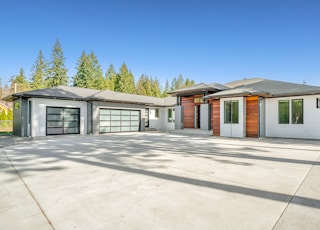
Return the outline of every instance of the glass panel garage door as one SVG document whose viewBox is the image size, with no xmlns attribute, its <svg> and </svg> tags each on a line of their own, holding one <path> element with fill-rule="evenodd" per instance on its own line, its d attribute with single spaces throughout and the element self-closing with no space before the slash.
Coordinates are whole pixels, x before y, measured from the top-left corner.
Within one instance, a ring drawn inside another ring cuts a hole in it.
<svg viewBox="0 0 320 230">
<path fill-rule="evenodd" d="M 79 134 L 80 132 L 80 109 L 78 108 L 71 108 L 51 107 L 47 107 L 47 115 L 46 134 L 49 135 L 75 134 Z"/>
<path fill-rule="evenodd" d="M 128 132 L 139 131 L 140 125 L 140 111 L 132 110 L 126 110 L 104 109 L 100 109 L 100 133 L 117 132 Z"/>
</svg>

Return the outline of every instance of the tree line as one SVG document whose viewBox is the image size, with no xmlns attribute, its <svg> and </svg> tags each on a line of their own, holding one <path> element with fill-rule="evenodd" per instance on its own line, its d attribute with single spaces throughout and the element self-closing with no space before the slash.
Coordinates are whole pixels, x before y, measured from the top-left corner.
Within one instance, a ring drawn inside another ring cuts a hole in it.
<svg viewBox="0 0 320 230">
<path fill-rule="evenodd" d="M 58 39 L 56 41 L 51 51 L 50 61 L 46 61 L 41 49 L 39 52 L 36 60 L 31 70 L 31 75 L 28 80 L 23 68 L 20 69 L 18 75 L 11 77 L 9 84 L 5 84 L 3 88 L 2 86 L 0 77 L 0 98 L 13 93 L 29 90 L 46 88 L 61 85 L 70 85 L 78 87 L 102 90 L 106 89 L 119 92 L 158 97 L 166 97 L 168 92 L 169 91 L 191 86 L 195 84 L 194 80 L 190 80 L 189 78 L 184 79 L 182 75 L 173 78 L 170 85 L 168 79 L 166 82 L 164 87 L 162 87 L 159 81 L 155 78 L 142 74 L 136 82 L 134 76 L 125 63 L 122 64 L 118 71 L 116 71 L 112 63 L 104 74 L 94 51 L 87 54 L 84 50 L 76 63 L 76 74 L 72 77 L 68 77 L 67 72 L 68 71 L 65 65 L 65 61 L 64 52 Z"/>
</svg>

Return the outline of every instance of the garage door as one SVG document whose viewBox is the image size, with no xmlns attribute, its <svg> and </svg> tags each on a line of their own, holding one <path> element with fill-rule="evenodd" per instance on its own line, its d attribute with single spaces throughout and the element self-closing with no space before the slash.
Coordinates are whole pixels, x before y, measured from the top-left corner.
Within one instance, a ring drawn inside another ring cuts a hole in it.
<svg viewBox="0 0 320 230">
<path fill-rule="evenodd" d="M 73 134 L 79 134 L 80 132 L 80 109 L 78 108 L 72 108 L 52 107 L 47 107 L 46 115 L 47 113 L 46 134 L 48 135 L 52 135 Z"/>
<path fill-rule="evenodd" d="M 132 110 L 127 110 L 105 109 L 100 109 L 100 133 L 117 132 L 128 132 L 139 131 L 140 127 L 140 111 Z"/>
</svg>

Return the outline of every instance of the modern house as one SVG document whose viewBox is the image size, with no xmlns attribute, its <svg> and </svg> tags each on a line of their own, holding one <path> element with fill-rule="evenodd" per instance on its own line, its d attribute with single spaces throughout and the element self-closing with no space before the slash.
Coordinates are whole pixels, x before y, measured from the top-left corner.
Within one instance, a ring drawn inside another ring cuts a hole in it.
<svg viewBox="0 0 320 230">
<path fill-rule="evenodd" d="M 217 84 L 200 84 L 170 92 L 173 97 L 161 98 L 127 94 L 105 90 L 97 90 L 63 86 L 17 93 L 5 98 L 8 101 L 14 101 L 14 125 L 13 130 L 15 136 L 40 136 L 64 134 L 95 134 L 117 132 L 144 131 L 147 127 L 166 130 L 192 128 L 206 130 L 212 130 L 214 136 L 235 137 L 274 137 L 297 138 L 320 139 L 320 87 L 263 79 L 256 78 L 231 82 L 225 85 Z"/>
<path fill-rule="evenodd" d="M 257 78 L 237 81 L 226 84 L 229 89 L 214 93 L 204 97 L 206 99 L 210 101 L 214 112 L 213 117 L 213 135 L 219 136 L 236 137 L 274 137 L 297 138 L 320 139 L 320 87 Z"/>
<path fill-rule="evenodd" d="M 176 102 L 176 98 L 172 97 L 164 98 L 159 98 L 121 93 L 105 90 L 97 90 L 63 86 L 49 88 L 17 93 L 5 98 L 4 100 L 13 101 L 14 105 L 13 115 L 14 117 L 13 130 L 13 134 L 19 136 L 31 136 L 35 137 L 40 136 L 66 134 L 96 134 L 114 132 L 144 131 L 146 127 L 161 129 L 174 129 L 174 109 Z"/>
</svg>

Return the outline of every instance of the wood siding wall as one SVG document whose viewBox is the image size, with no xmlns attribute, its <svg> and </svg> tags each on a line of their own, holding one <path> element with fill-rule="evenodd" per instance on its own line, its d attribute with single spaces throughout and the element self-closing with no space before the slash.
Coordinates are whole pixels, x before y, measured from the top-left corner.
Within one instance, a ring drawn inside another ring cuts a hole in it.
<svg viewBox="0 0 320 230">
<path fill-rule="evenodd" d="M 216 100 L 212 100 L 212 126 L 211 126 L 213 130 L 213 135 L 216 136 L 220 136 L 220 100 L 218 99 L 214 99 Z"/>
<path fill-rule="evenodd" d="M 184 108 L 184 128 L 194 128 L 194 97 L 192 96 L 188 97 L 182 97 L 182 105 Z"/>
<path fill-rule="evenodd" d="M 246 97 L 246 137 L 253 137 L 257 138 L 259 135 L 258 136 L 259 128 L 259 104 L 258 97 Z"/>
</svg>

